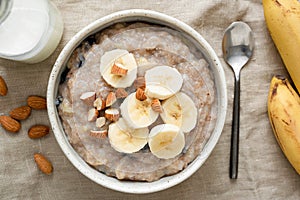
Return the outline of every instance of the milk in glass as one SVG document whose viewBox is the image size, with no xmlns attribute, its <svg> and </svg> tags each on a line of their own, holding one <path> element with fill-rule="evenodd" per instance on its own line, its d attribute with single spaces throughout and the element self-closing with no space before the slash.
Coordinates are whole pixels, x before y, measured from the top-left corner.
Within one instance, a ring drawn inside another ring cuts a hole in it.
<svg viewBox="0 0 300 200">
<path fill-rule="evenodd" d="M 62 36 L 63 30 L 63 24 L 61 16 L 58 10 L 53 3 L 47 0 L 0 0 L 0 57 L 12 60 L 21 61 L 28 63 L 36 63 L 45 59 L 50 56 L 57 46 Z"/>
</svg>

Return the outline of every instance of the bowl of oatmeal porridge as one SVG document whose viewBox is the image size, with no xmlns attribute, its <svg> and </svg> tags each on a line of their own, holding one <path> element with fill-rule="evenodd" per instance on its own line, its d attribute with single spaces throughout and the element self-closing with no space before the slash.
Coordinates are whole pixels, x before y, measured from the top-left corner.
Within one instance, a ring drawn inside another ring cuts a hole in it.
<svg viewBox="0 0 300 200">
<path fill-rule="evenodd" d="M 70 161 L 80 172 L 93 181 L 105 187 L 115 190 L 128 193 L 148 193 L 160 191 L 171 187 L 185 180 L 198 170 L 208 157 L 217 143 L 222 131 L 225 120 L 227 103 L 225 77 L 220 61 L 214 51 L 199 33 L 184 23 L 174 18 L 158 12 L 147 10 L 136 9 L 122 11 L 106 16 L 92 23 L 77 33 L 66 45 L 59 56 L 52 70 L 49 80 L 47 94 L 47 102 L 49 118 L 57 141 L 66 156 Z"/>
</svg>

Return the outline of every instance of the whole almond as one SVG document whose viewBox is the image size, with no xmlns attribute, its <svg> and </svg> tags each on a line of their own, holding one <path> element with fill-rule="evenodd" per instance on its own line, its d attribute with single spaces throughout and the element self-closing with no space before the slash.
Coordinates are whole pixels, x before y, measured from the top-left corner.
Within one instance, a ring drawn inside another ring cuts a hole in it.
<svg viewBox="0 0 300 200">
<path fill-rule="evenodd" d="M 48 134 L 49 134 L 49 132 L 50 128 L 48 126 L 42 125 L 35 125 L 31 127 L 28 131 L 28 135 L 31 139 L 35 139 L 40 138 Z"/>
<path fill-rule="evenodd" d="M 47 107 L 46 98 L 40 96 L 32 95 L 33 96 L 29 96 L 27 99 L 27 103 L 30 108 L 38 110 L 47 109 Z"/>
<path fill-rule="evenodd" d="M 17 120 L 24 120 L 28 118 L 30 116 L 31 112 L 31 108 L 28 106 L 23 106 L 16 108 L 10 111 L 9 115 L 13 118 Z"/>
<path fill-rule="evenodd" d="M 39 169 L 44 173 L 48 175 L 50 175 L 52 173 L 53 169 L 53 167 L 50 161 L 46 159 L 43 155 L 39 153 L 35 153 L 34 155 L 34 159 Z"/>
<path fill-rule="evenodd" d="M 0 76 L 0 94 L 1 96 L 5 96 L 6 95 L 8 90 L 5 80 Z"/>
<path fill-rule="evenodd" d="M 0 116 L 0 123 L 4 129 L 8 131 L 13 133 L 17 133 L 21 128 L 21 123 L 9 116 Z"/>
</svg>

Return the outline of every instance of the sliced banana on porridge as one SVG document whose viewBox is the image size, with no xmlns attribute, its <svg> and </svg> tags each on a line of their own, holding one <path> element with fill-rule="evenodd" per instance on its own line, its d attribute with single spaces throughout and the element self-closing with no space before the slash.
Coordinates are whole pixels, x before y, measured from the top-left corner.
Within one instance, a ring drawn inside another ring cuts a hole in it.
<svg viewBox="0 0 300 200">
<path fill-rule="evenodd" d="M 124 88 L 128 87 L 132 85 L 137 76 L 137 64 L 135 59 L 133 55 L 126 50 L 120 49 L 116 49 L 105 53 L 104 54 L 101 58 L 100 65 L 100 72 L 104 80 L 110 85 L 115 88 Z"/>
<path fill-rule="evenodd" d="M 178 71 L 177 69 L 167 66 L 158 66 L 146 71 L 145 76 L 146 85 L 146 89 L 145 91 L 147 95 L 148 96 L 152 98 L 157 98 L 162 100 L 166 99 L 170 97 L 176 93 L 181 89 L 183 83 L 183 79 L 181 75 Z"/>
<path fill-rule="evenodd" d="M 173 158 L 181 153 L 185 145 L 185 138 L 183 133 L 178 126 L 176 126 L 172 124 L 161 124 L 152 128 L 149 135 L 148 139 L 148 143 L 150 148 L 150 151 L 157 157 L 162 159 L 166 159 Z"/>
<path fill-rule="evenodd" d="M 163 121 L 168 124 L 173 124 L 179 127 L 180 127 L 183 132 L 189 132 L 196 126 L 197 118 L 197 109 L 192 99 L 188 96 L 182 92 L 178 92 L 178 93 L 162 102 L 162 108 L 163 112 L 160 115 Z"/>
<path fill-rule="evenodd" d="M 159 115 L 159 113 L 154 111 L 151 106 L 151 99 L 147 99 L 143 101 L 137 99 L 136 96 L 136 91 L 128 96 L 127 96 L 123 102 L 120 107 L 122 117 L 123 117 L 130 127 L 135 128 L 140 128 L 147 127 L 153 123 L 155 122 Z"/>
<path fill-rule="evenodd" d="M 108 137 L 111 145 L 116 151 L 123 153 L 133 153 L 138 151 L 142 149 L 147 143 L 147 139 L 149 132 L 148 128 L 134 129 L 130 128 L 122 117 L 118 121 L 109 125 L 108 133 Z"/>
</svg>

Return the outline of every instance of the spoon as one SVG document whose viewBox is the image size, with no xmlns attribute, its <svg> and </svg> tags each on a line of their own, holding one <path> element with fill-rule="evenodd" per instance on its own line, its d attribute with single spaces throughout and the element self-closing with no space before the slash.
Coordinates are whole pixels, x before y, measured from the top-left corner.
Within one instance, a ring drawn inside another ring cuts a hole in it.
<svg viewBox="0 0 300 200">
<path fill-rule="evenodd" d="M 243 22 L 233 22 L 225 31 L 222 44 L 222 47 L 224 59 L 231 67 L 233 71 L 235 76 L 234 89 L 233 112 L 232 121 L 231 146 L 230 151 L 230 171 L 229 175 L 231 179 L 237 179 L 238 171 L 238 164 L 239 142 L 239 138 L 240 104 L 240 72 L 243 67 L 249 60 L 253 53 L 254 41 L 251 28 L 247 24 Z"/>
</svg>

